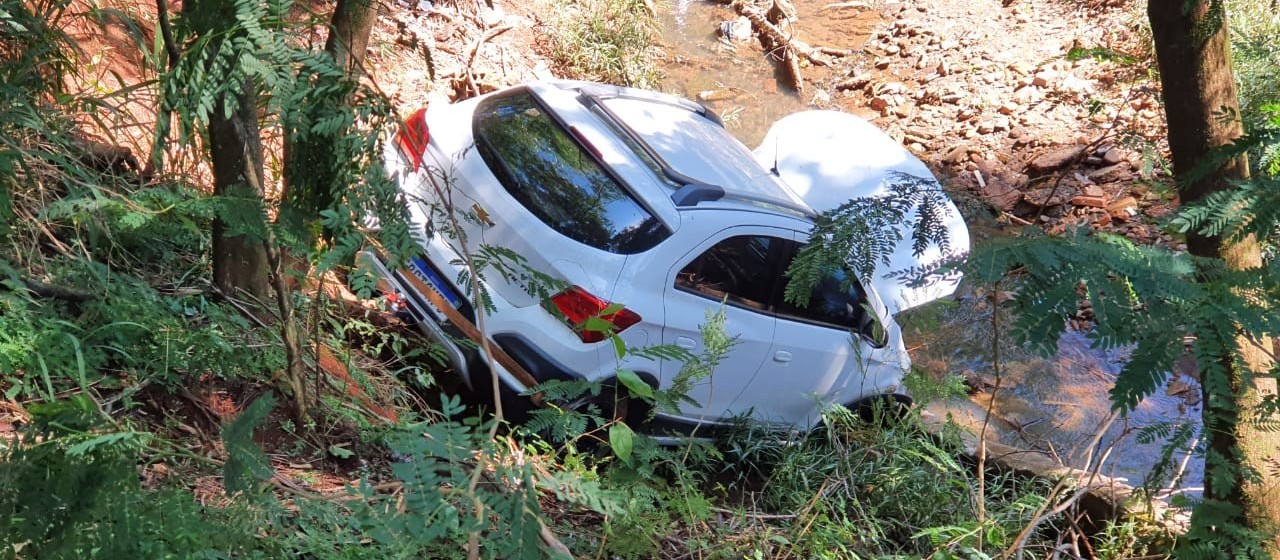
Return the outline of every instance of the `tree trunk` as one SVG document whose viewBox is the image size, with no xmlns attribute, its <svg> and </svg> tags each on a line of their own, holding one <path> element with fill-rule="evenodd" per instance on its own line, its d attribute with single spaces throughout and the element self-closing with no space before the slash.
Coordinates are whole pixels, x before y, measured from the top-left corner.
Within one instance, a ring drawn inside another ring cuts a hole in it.
<svg viewBox="0 0 1280 560">
<path fill-rule="evenodd" d="M 1215 148 L 1228 144 L 1243 134 L 1225 21 L 1208 0 L 1150 0 L 1148 10 L 1159 68 L 1168 126 L 1168 137 L 1175 175 L 1183 178 Z M 1275 388 L 1260 386 L 1249 373 L 1264 373 L 1269 365 L 1267 355 L 1248 341 L 1238 340 L 1246 371 L 1229 354 L 1218 357 L 1225 373 L 1211 377 L 1205 370 L 1204 430 L 1207 443 L 1204 499 L 1240 506 L 1240 510 L 1227 509 L 1230 518 L 1214 522 L 1244 524 L 1267 535 L 1275 535 L 1274 528 L 1280 524 L 1280 494 L 1276 472 L 1265 464 L 1280 450 L 1280 433 L 1265 433 L 1248 421 L 1262 394 Z M 1261 249 L 1254 238 L 1228 243 L 1219 238 L 1192 232 L 1187 235 L 1188 250 L 1193 255 L 1222 260 L 1228 268 L 1240 270 L 1261 266 Z M 1198 201 L 1213 193 L 1232 188 L 1230 181 L 1249 178 L 1247 159 L 1238 156 L 1195 182 L 1179 181 L 1178 191 L 1183 204 Z M 1249 466 L 1261 475 L 1261 483 L 1249 484 L 1243 474 Z"/>
<path fill-rule="evenodd" d="M 330 33 L 327 40 L 325 50 L 333 56 L 339 67 L 344 69 L 350 76 L 358 76 L 362 71 L 364 61 L 372 28 L 377 18 L 377 5 L 374 0 L 339 0 L 332 18 Z"/>
<path fill-rule="evenodd" d="M 208 127 L 209 143 L 214 179 L 214 195 L 240 198 L 257 207 L 255 211 L 261 215 L 263 172 L 263 154 L 257 117 L 257 95 L 253 84 L 246 80 L 237 98 L 238 106 L 229 119 L 224 117 L 224 108 L 221 101 L 212 113 Z M 214 284 L 228 295 L 247 294 L 260 304 L 270 298 L 270 285 L 268 279 L 269 265 L 262 237 L 249 234 L 234 234 L 234 230 L 259 230 L 263 224 L 257 223 L 236 227 L 219 216 L 212 225 Z"/>
<path fill-rule="evenodd" d="M 279 219 L 297 229 L 306 230 L 311 229 L 304 225 L 317 220 L 320 212 L 333 205 L 335 183 L 338 175 L 335 150 L 337 140 L 333 135 L 296 131 L 286 135 L 284 149 L 284 188 Z M 326 44 L 326 50 L 333 58 L 335 62 L 351 79 L 356 80 L 363 72 L 363 65 L 373 24 L 377 17 L 377 5 L 374 0 L 339 0 L 331 20 L 330 32 Z M 318 114 L 308 117 L 313 120 L 323 117 L 326 107 L 317 107 Z M 343 99 L 341 104 L 349 104 L 349 99 Z"/>
</svg>

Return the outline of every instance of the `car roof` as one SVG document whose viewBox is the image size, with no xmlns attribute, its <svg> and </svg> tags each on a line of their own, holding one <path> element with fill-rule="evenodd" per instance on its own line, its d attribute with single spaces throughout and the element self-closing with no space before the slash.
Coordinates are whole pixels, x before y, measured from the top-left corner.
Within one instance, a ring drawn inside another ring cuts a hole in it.
<svg viewBox="0 0 1280 560">
<path fill-rule="evenodd" d="M 717 187 L 723 190 L 707 200 L 737 201 L 760 210 L 807 216 L 816 214 L 803 199 L 793 192 L 773 173 L 763 168 L 750 150 L 728 132 L 716 116 L 704 106 L 682 98 L 645 90 L 579 82 L 565 82 L 557 86 L 578 91 L 606 109 L 608 118 L 617 119 L 628 134 L 634 135 L 661 165 L 669 166 L 685 179 L 691 179 L 705 187 Z M 668 177 L 665 182 L 672 188 L 671 196 L 675 196 L 678 188 L 684 186 Z M 677 207 L 698 204 L 678 201 Z"/>
</svg>

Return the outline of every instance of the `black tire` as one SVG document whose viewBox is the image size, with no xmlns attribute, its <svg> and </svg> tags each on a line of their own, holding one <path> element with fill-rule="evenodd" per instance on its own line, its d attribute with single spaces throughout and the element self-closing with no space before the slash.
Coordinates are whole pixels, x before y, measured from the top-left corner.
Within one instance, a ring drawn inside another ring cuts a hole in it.
<svg viewBox="0 0 1280 560">
<path fill-rule="evenodd" d="M 905 417 L 910 410 L 913 402 L 911 398 L 902 394 L 895 393 L 878 395 L 858 401 L 847 407 L 865 422 L 875 424 L 885 427 L 889 427 L 896 424 Z"/>
<path fill-rule="evenodd" d="M 479 406 L 491 412 L 496 412 L 493 393 L 493 387 L 494 377 L 488 367 L 477 356 L 468 360 L 468 371 L 467 380 L 471 394 Z M 499 396 L 502 405 L 504 421 L 513 424 L 522 424 L 528 420 L 532 411 L 537 407 L 528 396 L 521 395 L 504 383 L 499 380 Z"/>
</svg>

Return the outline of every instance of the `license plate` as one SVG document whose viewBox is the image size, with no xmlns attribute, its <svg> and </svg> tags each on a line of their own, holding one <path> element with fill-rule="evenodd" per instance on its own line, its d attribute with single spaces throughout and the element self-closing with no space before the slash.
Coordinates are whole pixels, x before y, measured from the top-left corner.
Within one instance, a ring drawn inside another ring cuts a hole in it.
<svg viewBox="0 0 1280 560">
<path fill-rule="evenodd" d="M 437 293 L 455 309 L 462 305 L 463 301 L 440 275 L 435 272 L 423 259 L 416 257 L 410 261 L 409 271 L 415 279 L 421 280 L 422 287 L 426 287 Z"/>
</svg>

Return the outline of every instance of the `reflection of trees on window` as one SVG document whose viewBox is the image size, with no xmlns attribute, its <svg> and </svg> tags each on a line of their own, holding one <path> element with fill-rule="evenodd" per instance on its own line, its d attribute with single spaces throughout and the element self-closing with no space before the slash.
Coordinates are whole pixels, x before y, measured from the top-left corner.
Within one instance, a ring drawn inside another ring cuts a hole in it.
<svg viewBox="0 0 1280 560">
<path fill-rule="evenodd" d="M 822 275 L 809 296 L 807 306 L 801 307 L 778 300 L 778 313 L 781 315 L 848 328 L 862 328 L 865 310 L 863 306 L 866 301 L 866 293 L 856 279 L 852 279 L 843 271 L 837 270 Z"/>
<path fill-rule="evenodd" d="M 779 269 L 775 256 L 781 244 L 791 241 L 764 236 L 734 236 L 719 242 L 684 267 L 677 276 L 676 287 L 718 300 L 727 298 L 728 302 L 768 311 Z"/>
<path fill-rule="evenodd" d="M 776 313 L 782 318 L 807 322 L 845 329 L 856 329 L 860 332 L 867 327 L 866 292 L 856 278 L 842 270 L 824 272 L 809 294 L 807 305 L 799 306 L 783 301 L 781 287 L 782 273 L 803 245 L 792 240 L 762 236 L 736 236 L 722 240 L 686 265 L 677 275 L 675 287 L 717 300 L 725 299 L 733 304 Z"/>
<path fill-rule="evenodd" d="M 570 238 L 597 248 L 620 253 L 633 253 L 647 249 L 668 235 L 666 228 L 605 171 L 558 123 L 554 121 L 526 90 L 482 101 L 475 118 L 475 134 L 481 155 L 512 196 L 547 225 Z"/>
</svg>

